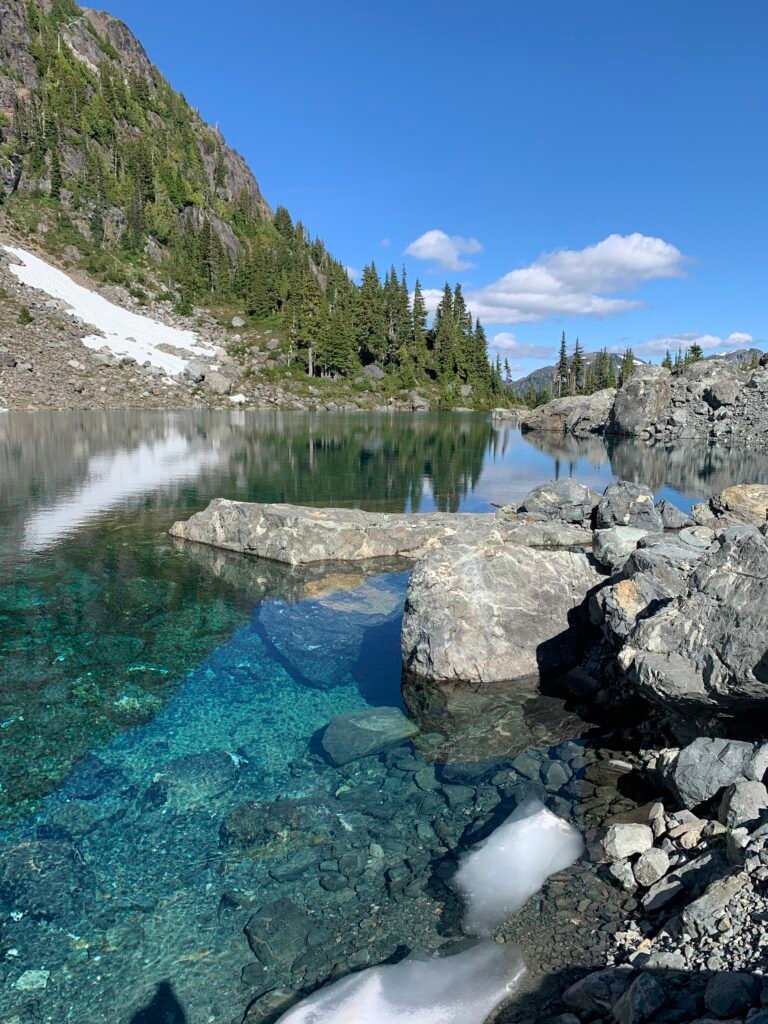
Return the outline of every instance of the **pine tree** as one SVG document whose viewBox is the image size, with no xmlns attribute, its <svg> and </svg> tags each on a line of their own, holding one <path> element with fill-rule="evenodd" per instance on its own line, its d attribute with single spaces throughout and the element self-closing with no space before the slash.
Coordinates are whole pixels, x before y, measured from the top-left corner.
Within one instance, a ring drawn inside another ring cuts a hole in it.
<svg viewBox="0 0 768 1024">
<path fill-rule="evenodd" d="M 666 353 L 661 365 L 665 368 L 671 371 L 673 368 L 673 364 L 671 355 L 669 349 L 667 348 Z"/>
<path fill-rule="evenodd" d="M 703 357 L 703 350 L 699 343 L 694 342 L 690 347 L 688 351 L 688 361 L 693 362 L 700 361 Z"/>
<path fill-rule="evenodd" d="M 505 356 L 504 365 L 504 382 L 507 387 L 511 386 L 512 381 L 511 370 L 508 358 Z"/>
<path fill-rule="evenodd" d="M 426 369 L 428 364 L 427 347 L 427 313 L 420 282 L 417 278 L 415 283 L 412 316 L 412 341 L 415 364 L 422 369 Z"/>
<path fill-rule="evenodd" d="M 633 350 L 628 347 L 623 357 L 619 373 L 618 383 L 620 387 L 627 381 L 632 374 L 635 367 Z"/>
<path fill-rule="evenodd" d="M 583 350 L 577 337 L 575 344 L 571 367 L 571 389 L 573 394 L 582 394 L 584 391 L 584 365 Z"/>
<path fill-rule="evenodd" d="M 447 282 L 444 287 L 443 296 L 437 309 L 435 318 L 434 337 L 435 370 L 438 379 L 444 381 L 454 376 L 455 363 L 457 331 L 453 313 L 453 291 Z"/>
<path fill-rule="evenodd" d="M 565 331 L 561 337 L 560 352 L 555 374 L 555 384 L 558 398 L 568 391 L 570 378 L 570 366 L 567 352 Z"/>
<path fill-rule="evenodd" d="M 387 324 L 382 286 L 374 263 L 364 267 L 360 289 L 355 328 L 358 347 L 364 364 L 383 361 L 387 344 Z"/>
</svg>

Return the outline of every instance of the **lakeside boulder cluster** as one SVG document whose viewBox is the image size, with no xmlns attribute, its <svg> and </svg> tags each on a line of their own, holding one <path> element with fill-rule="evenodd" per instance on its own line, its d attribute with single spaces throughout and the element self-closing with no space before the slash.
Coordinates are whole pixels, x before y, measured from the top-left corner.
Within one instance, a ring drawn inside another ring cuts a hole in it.
<svg viewBox="0 0 768 1024">
<path fill-rule="evenodd" d="M 495 514 L 386 516 L 354 511 L 219 502 L 171 531 L 175 536 L 290 562 L 402 557 L 413 564 L 402 628 L 402 653 L 408 706 L 428 707 L 432 695 L 466 683 L 475 694 L 542 679 L 565 689 L 587 713 L 619 718 L 635 708 L 634 727 L 642 748 L 632 773 L 655 799 L 618 815 L 605 827 L 587 833 L 588 852 L 596 870 L 629 898 L 630 915 L 616 932 L 605 970 L 585 976 L 563 994 L 558 1024 L 592 1021 L 765 1021 L 768 992 L 759 975 L 768 949 L 768 743 L 756 742 L 768 696 L 768 486 L 732 486 L 686 514 L 641 485 L 619 480 L 599 495 L 570 479 L 537 487 L 519 505 L 500 508 Z M 345 762 L 346 731 L 325 736 L 326 751 L 337 764 Z M 371 750 L 368 722 L 350 721 L 352 739 Z M 386 744 L 404 735 L 400 722 L 377 723 Z"/>
<path fill-rule="evenodd" d="M 728 360 L 711 358 L 692 363 L 673 371 L 650 365 L 639 365 L 620 389 L 606 389 L 587 396 L 568 396 L 557 399 L 523 414 L 521 424 L 523 431 L 568 434 L 583 437 L 593 434 L 621 435 L 641 438 L 649 442 L 664 442 L 697 439 L 744 446 L 761 450 L 768 450 L 768 366 L 746 371 Z"/>
</svg>

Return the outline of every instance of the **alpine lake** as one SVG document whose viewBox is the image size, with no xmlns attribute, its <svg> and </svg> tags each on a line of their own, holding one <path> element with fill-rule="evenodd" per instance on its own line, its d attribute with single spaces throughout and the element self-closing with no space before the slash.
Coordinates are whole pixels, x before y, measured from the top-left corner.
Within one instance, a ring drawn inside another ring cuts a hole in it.
<svg viewBox="0 0 768 1024">
<path fill-rule="evenodd" d="M 665 448 L 627 440 L 536 438 L 477 414 L 138 413 L 127 412 L 0 415 L 0 1023 L 5 1024 L 224 1024 L 270 1020 L 290 998 L 362 967 L 399 959 L 412 949 L 449 949 L 462 941 L 461 907 L 449 883 L 458 858 L 532 793 L 581 829 L 599 824 L 643 800 L 622 783 L 624 757 L 608 728 L 581 719 L 565 699 L 530 686 L 414 695 L 401 677 L 399 630 L 408 579 L 407 564 L 291 567 L 170 540 L 167 529 L 217 497 L 385 511 L 485 511 L 520 500 L 534 485 L 569 475 L 600 491 L 616 477 L 644 483 L 683 509 L 734 482 L 768 483 L 768 456 L 711 447 Z M 529 969 L 524 989 L 498 1017 L 507 1023 L 533 1020 L 526 1003 L 555 973 L 598 964 L 606 943 L 632 905 L 627 894 L 603 884 L 589 864 L 580 863 L 548 882 L 496 937 L 518 945 Z M 420 732 L 388 753 L 335 766 L 325 755 L 318 736 L 336 715 L 369 707 L 408 708 Z"/>
</svg>

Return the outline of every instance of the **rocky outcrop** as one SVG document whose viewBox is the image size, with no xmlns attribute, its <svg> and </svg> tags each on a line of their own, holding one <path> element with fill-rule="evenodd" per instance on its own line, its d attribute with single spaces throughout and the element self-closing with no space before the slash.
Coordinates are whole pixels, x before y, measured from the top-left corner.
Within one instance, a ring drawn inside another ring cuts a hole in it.
<svg viewBox="0 0 768 1024">
<path fill-rule="evenodd" d="M 602 581 L 586 555 L 570 551 L 544 551 L 495 542 L 464 544 L 431 553 L 417 564 L 409 584 L 402 633 L 402 654 L 406 670 L 425 679 L 458 679 L 484 682 L 515 679 L 567 670 L 577 663 L 580 646 L 579 628 L 582 606 L 589 591 Z"/>
<path fill-rule="evenodd" d="M 712 497 L 709 504 L 712 512 L 715 517 L 730 523 L 760 526 L 768 520 L 768 485 L 735 485 L 725 489 L 717 495 Z"/>
<path fill-rule="evenodd" d="M 255 504 L 215 499 L 208 507 L 185 522 L 176 522 L 169 532 L 174 537 L 296 565 L 325 561 L 338 562 L 401 558 L 414 560 L 433 549 L 462 542 L 478 542 L 484 539 L 502 541 L 513 546 L 589 549 L 592 537 L 587 531 L 561 523 L 529 523 L 522 519 L 504 514 L 418 513 L 412 514 L 372 513 L 354 509 L 311 508 L 285 504 Z"/>
<path fill-rule="evenodd" d="M 768 697 L 768 544 L 765 534 L 747 526 L 729 528 L 717 536 L 689 577 L 685 591 L 641 620 L 620 654 L 620 663 L 642 695 L 670 710 L 727 714 L 765 708 Z"/>
<path fill-rule="evenodd" d="M 474 530 L 492 527 L 497 520 L 495 516 L 432 513 L 404 515 L 371 513 L 353 509 L 331 509 L 272 504 L 254 504 L 216 499 L 204 510 L 187 521 L 175 523 L 170 532 L 178 538 L 250 554 L 294 565 L 323 561 L 352 561 L 376 558 L 416 558 L 433 546 L 460 536 L 469 537 Z"/>
<path fill-rule="evenodd" d="M 639 436 L 659 423 L 664 421 L 671 397 L 670 384 L 670 372 L 664 368 L 645 365 L 638 367 L 616 395 L 607 432 L 635 436 Z"/>
<path fill-rule="evenodd" d="M 563 434 L 569 434 L 579 437 L 603 433 L 607 426 L 616 395 L 615 389 L 605 389 L 588 396 L 569 396 L 557 399 L 523 414 L 520 423 L 523 431 Z"/>
</svg>

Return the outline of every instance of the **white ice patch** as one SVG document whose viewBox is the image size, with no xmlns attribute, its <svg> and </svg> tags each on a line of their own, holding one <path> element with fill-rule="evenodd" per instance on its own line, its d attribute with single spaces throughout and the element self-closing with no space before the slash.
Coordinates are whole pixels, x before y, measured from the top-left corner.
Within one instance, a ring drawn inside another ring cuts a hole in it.
<svg viewBox="0 0 768 1024">
<path fill-rule="evenodd" d="M 513 992 L 525 970 L 521 957 L 513 947 L 489 942 L 482 942 L 462 952 L 445 957 L 416 952 L 396 965 L 383 965 L 361 971 L 318 991 L 282 1016 L 277 1024 L 483 1024 L 489 1014 Z"/>
<path fill-rule="evenodd" d="M 169 374 L 181 374 L 189 361 L 177 355 L 161 351 L 157 346 L 164 344 L 197 356 L 212 357 L 214 353 L 211 347 L 201 343 L 194 332 L 169 327 L 146 316 L 129 311 L 109 301 L 100 295 L 78 284 L 65 273 L 57 269 L 38 257 L 20 248 L 4 245 L 5 251 L 21 261 L 21 265 L 10 263 L 9 270 L 23 283 L 67 304 L 67 313 L 102 332 L 104 336 L 89 335 L 81 339 L 86 346 L 97 351 L 104 348 L 115 355 L 133 357 L 140 365 L 147 361 Z"/>
<path fill-rule="evenodd" d="M 524 802 L 501 826 L 464 858 L 452 882 L 466 903 L 464 929 L 468 934 L 488 935 L 538 891 L 549 876 L 570 866 L 581 856 L 584 848 L 583 838 L 577 830 L 549 811 L 537 799 Z"/>
</svg>

